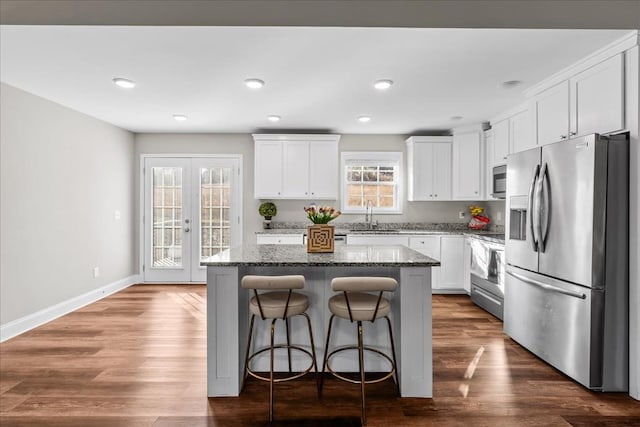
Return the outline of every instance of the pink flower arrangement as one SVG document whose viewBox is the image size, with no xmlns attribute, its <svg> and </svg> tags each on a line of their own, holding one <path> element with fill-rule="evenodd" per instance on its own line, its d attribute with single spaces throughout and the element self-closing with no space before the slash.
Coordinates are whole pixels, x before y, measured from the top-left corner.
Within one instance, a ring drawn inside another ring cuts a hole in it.
<svg viewBox="0 0 640 427">
<path fill-rule="evenodd" d="M 309 220 L 315 224 L 326 224 L 341 215 L 341 212 L 332 207 L 328 206 L 321 206 L 319 207 L 314 204 L 304 208 L 305 211 Z"/>
</svg>

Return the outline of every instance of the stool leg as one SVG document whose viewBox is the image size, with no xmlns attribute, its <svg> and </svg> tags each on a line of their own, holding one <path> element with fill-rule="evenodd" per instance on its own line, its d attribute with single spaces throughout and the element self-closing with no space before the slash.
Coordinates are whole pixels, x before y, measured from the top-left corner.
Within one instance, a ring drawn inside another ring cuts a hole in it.
<svg viewBox="0 0 640 427">
<path fill-rule="evenodd" d="M 325 351 L 323 359 L 322 371 L 321 372 L 319 386 L 319 390 L 318 392 L 319 398 L 322 398 L 322 392 L 325 370 L 326 366 L 329 352 L 329 345 L 332 327 L 332 323 L 334 319 L 335 315 L 331 315 L 330 320 L 328 327 L 326 342 L 324 350 Z"/>
<path fill-rule="evenodd" d="M 270 335 L 270 379 L 269 383 L 270 391 L 270 396 L 269 419 L 269 423 L 273 422 L 274 416 L 274 345 L 275 325 L 276 319 L 273 319 L 271 324 Z"/>
<path fill-rule="evenodd" d="M 250 328 L 249 328 L 247 344 L 245 356 L 244 369 L 242 382 L 241 387 L 241 392 L 245 385 L 248 375 L 248 366 L 252 337 L 252 332 L 254 324 L 255 315 L 252 315 L 250 321 Z"/>
<path fill-rule="evenodd" d="M 292 371 L 291 346 L 290 348 L 290 319 L 286 317 L 285 321 L 286 331 L 287 347 L 288 357 L 288 361 L 289 373 L 293 372 Z"/>
<path fill-rule="evenodd" d="M 316 380 L 316 384 L 318 389 L 318 394 L 319 392 L 319 384 L 317 364 L 316 354 L 315 349 L 315 345 L 312 332 L 311 322 L 309 317 L 307 313 L 302 313 L 302 314 L 307 320 L 311 349 L 313 360 L 313 365 L 315 373 Z"/>
<path fill-rule="evenodd" d="M 362 322 L 358 320 L 357 324 L 358 334 L 358 341 L 359 363 L 360 376 L 361 396 L 361 417 L 362 425 L 366 425 L 365 406 L 365 384 L 364 361 L 363 336 Z"/>
<path fill-rule="evenodd" d="M 399 381 L 399 377 L 397 369 L 397 365 L 395 349 L 392 328 L 390 320 L 387 315 L 385 316 L 388 326 L 392 353 L 393 361 L 393 366 L 394 372 L 397 391 L 398 396 L 401 397 Z"/>
</svg>

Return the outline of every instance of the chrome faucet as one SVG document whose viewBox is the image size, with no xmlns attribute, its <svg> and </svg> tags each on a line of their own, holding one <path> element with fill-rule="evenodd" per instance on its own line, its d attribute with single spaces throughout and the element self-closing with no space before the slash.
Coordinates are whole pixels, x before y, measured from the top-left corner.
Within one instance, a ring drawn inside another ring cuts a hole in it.
<svg viewBox="0 0 640 427">
<path fill-rule="evenodd" d="M 376 225 L 373 220 L 373 208 L 371 200 L 367 200 L 366 206 L 365 217 L 365 223 L 367 227 L 367 229 L 373 229 Z"/>
</svg>

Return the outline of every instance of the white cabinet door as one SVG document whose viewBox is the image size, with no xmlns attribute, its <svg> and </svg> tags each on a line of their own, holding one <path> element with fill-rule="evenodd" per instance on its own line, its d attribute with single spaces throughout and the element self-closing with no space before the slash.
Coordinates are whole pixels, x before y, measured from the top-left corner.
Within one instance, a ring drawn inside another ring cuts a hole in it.
<svg viewBox="0 0 640 427">
<path fill-rule="evenodd" d="M 509 148 L 509 154 L 524 151 L 528 149 L 533 148 L 536 146 L 531 130 L 531 118 L 528 110 L 514 115 L 509 120 L 509 139 L 510 143 Z"/>
<path fill-rule="evenodd" d="M 492 125 L 492 139 L 491 144 L 493 148 L 488 151 L 491 153 L 490 162 L 490 166 L 505 164 L 508 153 L 509 155 L 510 139 L 510 133 L 509 118 Z"/>
<path fill-rule="evenodd" d="M 435 200 L 451 200 L 451 168 L 452 164 L 451 151 L 451 143 L 435 143 L 428 145 L 432 145 L 433 154 L 432 157 L 433 161 L 432 166 L 433 170 L 432 187 L 433 194 L 432 199 Z M 425 163 L 422 168 L 425 169 L 429 169 Z"/>
<path fill-rule="evenodd" d="M 415 143 L 413 144 L 408 144 L 408 178 L 409 182 L 408 191 L 408 201 L 414 201 L 431 200 L 433 193 L 433 172 L 431 166 L 433 163 L 433 143 Z"/>
<path fill-rule="evenodd" d="M 408 188 L 408 201 L 451 200 L 451 145 L 452 137 L 411 137 L 407 140 Z"/>
<path fill-rule="evenodd" d="M 339 174 L 338 151 L 338 146 L 337 142 L 314 141 L 309 143 L 309 194 L 312 199 L 330 199 L 334 200 L 338 199 L 338 186 Z"/>
<path fill-rule="evenodd" d="M 462 236 L 441 236 L 440 242 L 441 262 L 440 274 L 438 286 L 439 289 L 464 289 L 464 237 Z"/>
<path fill-rule="evenodd" d="M 430 236 L 409 237 L 409 247 L 433 259 L 440 261 L 440 235 L 428 235 Z M 432 277 L 432 289 L 438 289 L 439 285 L 441 267 L 431 267 Z"/>
<path fill-rule="evenodd" d="M 477 132 L 463 133 L 454 135 L 453 142 L 452 167 L 453 171 L 452 182 L 452 195 L 454 200 L 479 200 L 481 197 L 481 185 L 482 181 L 481 168 L 482 161 L 481 154 L 481 132 Z"/>
<path fill-rule="evenodd" d="M 536 141 L 539 146 L 560 141 L 568 138 L 569 124 L 569 81 L 565 81 L 542 92 L 534 97 L 533 101 L 535 121 Z"/>
<path fill-rule="evenodd" d="M 257 234 L 257 245 L 268 244 L 293 245 L 303 245 L 303 234 Z"/>
<path fill-rule="evenodd" d="M 283 146 L 283 196 L 289 198 L 305 198 L 309 196 L 309 142 L 305 141 L 284 141 Z"/>
<path fill-rule="evenodd" d="M 282 146 L 281 142 L 275 141 L 260 141 L 255 143 L 254 184 L 254 192 L 255 198 L 278 198 L 282 197 Z"/>
<path fill-rule="evenodd" d="M 623 55 L 619 54 L 586 70 L 570 79 L 571 105 L 571 136 L 581 136 L 593 133 L 608 133 L 624 129 L 624 94 Z"/>
</svg>

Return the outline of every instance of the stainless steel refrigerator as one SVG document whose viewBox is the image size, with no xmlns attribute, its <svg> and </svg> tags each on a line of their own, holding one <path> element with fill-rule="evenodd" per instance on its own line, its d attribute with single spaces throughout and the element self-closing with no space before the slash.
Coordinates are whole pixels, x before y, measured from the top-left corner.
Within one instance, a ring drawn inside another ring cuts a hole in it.
<svg viewBox="0 0 640 427">
<path fill-rule="evenodd" d="M 559 142 L 509 156 L 507 161 L 506 274 L 504 310 L 504 331 L 513 339 L 545 361 L 590 389 L 605 391 L 627 391 L 628 387 L 628 158 L 628 133 L 606 137 L 595 134 Z"/>
</svg>

